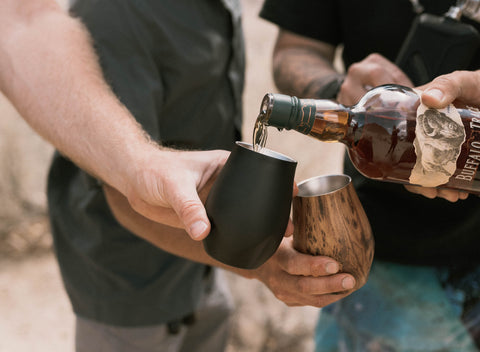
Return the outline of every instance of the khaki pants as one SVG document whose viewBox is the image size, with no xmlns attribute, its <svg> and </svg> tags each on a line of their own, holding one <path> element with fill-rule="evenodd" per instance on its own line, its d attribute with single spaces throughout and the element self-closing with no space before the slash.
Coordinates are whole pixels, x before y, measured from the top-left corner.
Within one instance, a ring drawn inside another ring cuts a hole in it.
<svg viewBox="0 0 480 352">
<path fill-rule="evenodd" d="M 218 270 L 214 270 L 214 278 L 212 287 L 205 295 L 199 308 L 195 313 L 195 322 L 190 325 L 181 324 L 177 333 L 172 333 L 166 324 L 154 326 L 128 328 L 108 325 L 79 317 L 76 320 L 76 352 L 184 352 L 216 352 L 224 351 L 226 347 L 230 325 L 230 317 L 233 310 L 232 299 L 223 273 Z"/>
</svg>

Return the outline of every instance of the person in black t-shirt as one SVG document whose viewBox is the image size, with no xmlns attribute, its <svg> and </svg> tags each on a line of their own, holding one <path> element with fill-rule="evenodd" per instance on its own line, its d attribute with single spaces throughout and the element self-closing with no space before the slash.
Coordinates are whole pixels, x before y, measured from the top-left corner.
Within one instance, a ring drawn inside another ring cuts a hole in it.
<svg viewBox="0 0 480 352">
<path fill-rule="evenodd" d="M 345 159 L 345 173 L 352 176 L 356 190 L 370 220 L 376 243 L 374 263 L 367 284 L 355 293 L 323 309 L 319 319 L 315 336 L 317 351 L 477 351 L 480 344 L 480 257 L 477 252 L 480 245 L 480 198 L 461 192 L 395 184 L 370 180 L 358 173 L 349 161 Z M 260 16 L 278 25 L 279 33 L 273 56 L 274 80 L 280 92 L 305 98 L 333 98 L 345 105 L 354 105 L 370 87 L 391 83 L 413 86 L 409 77 L 393 63 L 415 17 L 415 2 L 406 0 L 385 1 L 379 0 L 366 1 L 338 0 L 310 1 L 266 0 Z M 438 78 L 423 88 L 422 102 L 434 108 L 441 108 L 456 100 L 480 107 L 480 71 L 472 71 L 480 68 L 480 52 L 476 52 L 469 71 L 459 71 Z M 420 0 L 421 4 L 426 12 L 436 15 L 443 15 L 455 1 L 445 0 Z M 334 60 L 337 49 L 341 49 L 345 71 L 335 69 Z M 479 30 L 480 24 L 464 19 Z"/>
</svg>

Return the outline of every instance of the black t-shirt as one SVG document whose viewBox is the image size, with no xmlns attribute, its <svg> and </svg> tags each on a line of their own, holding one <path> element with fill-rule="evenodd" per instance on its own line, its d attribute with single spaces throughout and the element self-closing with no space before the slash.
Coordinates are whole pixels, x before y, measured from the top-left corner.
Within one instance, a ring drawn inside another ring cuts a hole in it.
<svg viewBox="0 0 480 352">
<path fill-rule="evenodd" d="M 480 245 L 480 198 L 471 194 L 467 200 L 451 203 L 442 199 L 430 199 L 407 192 L 402 185 L 371 180 L 364 177 L 357 172 L 348 159 L 345 164 L 345 173 L 351 175 L 360 199 L 370 220 L 376 243 L 376 257 L 381 259 L 414 264 L 444 264 L 463 261 L 480 261 L 479 249 Z M 370 1 L 348 0 L 324 0 L 320 1 L 300 0 L 266 0 L 261 12 L 261 16 L 287 30 L 335 45 L 344 45 L 343 58 L 346 69 L 354 62 L 361 61 L 371 53 L 376 52 L 394 61 L 415 17 L 411 3 L 407 0 L 376 0 Z M 441 0 L 420 0 L 426 12 L 436 15 L 443 15 L 455 1 Z M 480 53 L 477 53 L 470 69 L 480 68 Z M 480 25 L 469 20 L 463 20 L 480 30 Z"/>
</svg>

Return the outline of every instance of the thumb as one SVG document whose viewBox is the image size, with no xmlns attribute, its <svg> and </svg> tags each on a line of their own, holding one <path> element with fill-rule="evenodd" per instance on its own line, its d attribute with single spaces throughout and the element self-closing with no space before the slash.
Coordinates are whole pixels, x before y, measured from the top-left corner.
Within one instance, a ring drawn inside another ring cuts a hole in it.
<svg viewBox="0 0 480 352">
<path fill-rule="evenodd" d="M 469 104 L 478 104 L 479 101 L 477 91 L 478 84 L 480 83 L 480 75 L 478 72 L 462 71 L 455 71 L 455 72 L 438 77 L 428 84 L 423 87 L 422 101 L 428 106 L 434 108 L 443 108 L 457 99 Z"/>
<path fill-rule="evenodd" d="M 429 106 L 433 108 L 438 108 L 436 109 L 442 108 L 448 105 L 454 98 L 450 96 L 446 96 L 444 92 L 443 87 L 431 87 L 423 91 L 422 96 L 422 102 Z"/>
<path fill-rule="evenodd" d="M 171 202 L 171 206 L 176 213 L 183 224 L 185 229 L 191 238 L 198 241 L 204 239 L 210 233 L 210 225 L 205 208 L 199 197 L 195 188 L 189 191 L 183 188 L 183 193 L 177 195 L 174 201 Z"/>
</svg>

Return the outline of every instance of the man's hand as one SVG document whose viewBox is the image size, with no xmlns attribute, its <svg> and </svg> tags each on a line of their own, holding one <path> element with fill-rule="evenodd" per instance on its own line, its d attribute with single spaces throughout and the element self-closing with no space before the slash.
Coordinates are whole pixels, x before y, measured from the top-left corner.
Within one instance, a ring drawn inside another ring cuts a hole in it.
<svg viewBox="0 0 480 352">
<path fill-rule="evenodd" d="M 384 84 L 391 83 L 412 87 L 412 83 L 409 79 L 396 65 L 380 55 L 376 54 L 372 54 L 360 62 L 354 64 L 349 68 L 348 73 L 339 93 L 338 98 L 339 102 L 345 105 L 354 105 L 365 93 L 369 88 Z M 480 106 L 480 94 L 477 89 L 480 85 L 480 72 L 458 71 L 451 74 L 439 76 L 431 82 L 418 89 L 423 90 L 422 97 L 422 102 L 430 107 L 440 109 L 445 107 L 452 102 L 461 105 L 469 105 Z M 410 185 L 404 187 L 409 191 L 432 199 L 438 197 L 443 198 L 451 202 L 465 199 L 468 197 L 468 193 L 460 191 Z"/>
<path fill-rule="evenodd" d="M 411 87 L 413 84 L 403 71 L 390 61 L 381 55 L 375 53 L 368 55 L 365 59 L 350 66 L 337 98 L 340 103 L 344 105 L 349 106 L 356 104 L 359 100 L 370 88 L 385 84 L 398 84 Z"/>
<path fill-rule="evenodd" d="M 480 84 L 480 71 L 457 71 L 438 77 L 428 84 L 418 87 L 423 91 L 421 97 L 424 104 L 431 108 L 442 109 L 453 103 L 459 106 L 471 105 L 474 106 L 480 106 L 480 94 L 479 90 Z M 409 185 L 404 187 L 411 192 L 423 195 L 428 198 L 434 198 L 438 197 L 443 198 L 451 202 L 455 202 L 459 200 L 463 200 L 468 197 L 468 193 L 460 191 L 423 187 Z"/>
<path fill-rule="evenodd" d="M 420 90 L 423 90 L 422 97 L 422 102 L 432 108 L 440 109 L 445 107 L 452 103 L 458 106 L 462 106 L 469 105 L 479 107 L 480 105 L 480 70 L 475 71 L 456 71 L 452 73 L 444 75 L 438 77 L 428 84 L 419 87 Z"/>
<path fill-rule="evenodd" d="M 255 278 L 264 283 L 272 292 L 277 298 L 289 306 L 301 306 L 308 305 L 318 307 L 323 307 L 332 303 L 352 293 L 355 285 L 355 280 L 352 275 L 345 273 L 339 273 L 341 265 L 329 257 L 315 256 L 300 253 L 293 248 L 293 237 L 285 237 L 276 253 L 264 264 L 257 269 L 250 271 L 250 277 Z"/>
<path fill-rule="evenodd" d="M 437 198 L 442 198 L 447 200 L 451 202 L 454 202 L 468 198 L 469 193 L 461 191 L 446 189 L 442 189 L 430 187 L 423 187 L 415 185 L 405 185 L 405 187 L 409 192 L 413 193 L 418 194 L 431 199 Z"/>
<path fill-rule="evenodd" d="M 184 228 L 192 239 L 200 240 L 206 237 L 210 231 L 210 224 L 203 204 L 217 174 L 228 158 L 229 152 L 221 150 L 209 151 L 180 151 L 153 149 L 154 151 L 147 156 L 143 156 L 126 187 L 125 195 L 133 209 L 142 215 L 151 220 L 175 227 Z"/>
<path fill-rule="evenodd" d="M 252 270 L 242 269 L 226 265 L 215 260 L 206 253 L 204 247 L 200 242 L 192 240 L 182 229 L 170 227 L 162 223 L 152 221 L 134 211 L 123 194 L 113 187 L 103 184 L 107 200 L 117 221 L 132 232 L 161 249 L 178 256 L 209 265 L 217 266 L 250 279 L 257 279 L 267 286 L 277 298 L 290 306 L 298 306 L 309 305 L 317 307 L 323 307 L 340 299 L 353 292 L 356 282 L 352 275 L 345 273 L 338 273 L 341 269 L 341 264 L 330 258 L 321 256 L 313 256 L 300 253 L 293 248 L 293 226 L 290 222 L 280 246 L 272 257 L 260 267 Z"/>
</svg>

